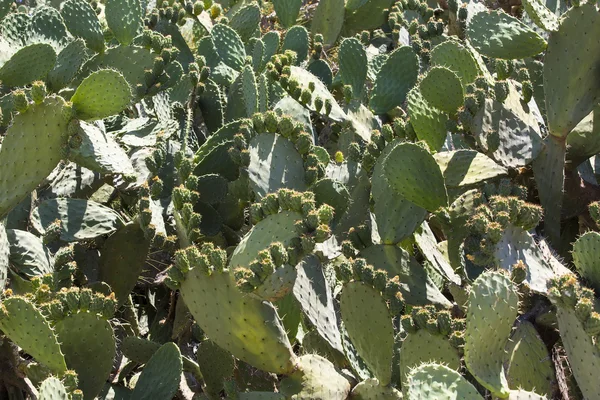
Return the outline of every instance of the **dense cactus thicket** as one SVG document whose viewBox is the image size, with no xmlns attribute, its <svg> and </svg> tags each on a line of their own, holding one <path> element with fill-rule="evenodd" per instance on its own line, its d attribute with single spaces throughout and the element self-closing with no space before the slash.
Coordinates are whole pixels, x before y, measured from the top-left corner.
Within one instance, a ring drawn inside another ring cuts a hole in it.
<svg viewBox="0 0 600 400">
<path fill-rule="evenodd" d="M 80 400 L 105 399 L 375 400 L 398 399 L 600 399 L 600 159 L 600 109 L 600 14 L 595 2 L 536 0 L 461 3 L 456 0 L 345 0 L 200 1 L 92 0 L 0 1 L 0 399 Z"/>
</svg>

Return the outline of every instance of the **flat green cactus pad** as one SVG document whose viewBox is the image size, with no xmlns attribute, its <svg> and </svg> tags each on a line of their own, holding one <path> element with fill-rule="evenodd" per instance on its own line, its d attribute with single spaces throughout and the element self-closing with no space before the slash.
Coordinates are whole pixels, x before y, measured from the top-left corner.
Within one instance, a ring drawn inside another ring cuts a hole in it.
<svg viewBox="0 0 600 400">
<path fill-rule="evenodd" d="M 229 24 L 240 36 L 243 41 L 246 42 L 259 30 L 259 25 L 261 18 L 261 12 L 260 8 L 256 2 L 253 2 L 245 5 L 232 15 Z"/>
<path fill-rule="evenodd" d="M 56 54 L 53 48 L 49 44 L 41 43 L 35 43 L 22 48 L 15 53 L 0 69 L 0 79 L 4 85 L 11 86 L 23 86 L 43 77 L 51 70 L 56 61 Z"/>
<path fill-rule="evenodd" d="M 5 282 L 6 282 L 9 264 L 10 250 L 10 245 L 5 227 L 0 221 L 0 287 L 4 287 Z"/>
<path fill-rule="evenodd" d="M 58 219 L 61 223 L 61 240 L 68 242 L 80 240 L 92 239 L 105 234 L 110 234 L 125 224 L 119 214 L 107 207 L 93 201 L 73 198 L 57 198 L 43 201 L 32 213 L 32 224 L 35 229 L 43 235 L 46 230 L 52 223 Z"/>
<path fill-rule="evenodd" d="M 160 347 L 147 363 L 142 372 L 131 395 L 132 399 L 147 400 L 171 399 L 177 390 L 181 379 L 182 369 L 182 360 L 179 348 L 175 343 L 169 342 Z"/>
<path fill-rule="evenodd" d="M 557 317 L 560 334 L 575 378 L 584 398 L 600 398 L 600 386 L 598 383 L 597 376 L 592 372 L 600 369 L 600 349 L 593 343 L 592 339 L 586 332 L 583 325 L 579 320 L 573 310 L 562 306 L 557 306 Z"/>
<path fill-rule="evenodd" d="M 76 371 L 78 375 L 80 389 L 84 392 L 84 400 L 93 399 L 102 389 L 111 371 L 113 362 L 116 352 L 115 340 L 112 328 L 108 321 L 96 315 L 86 312 L 80 312 L 71 315 L 56 323 L 55 327 L 68 367 Z"/>
<path fill-rule="evenodd" d="M 211 31 L 211 35 L 217 52 L 222 61 L 227 65 L 237 71 L 241 71 L 244 65 L 246 53 L 242 40 L 236 31 L 230 27 L 224 24 L 216 24 Z"/>
<path fill-rule="evenodd" d="M 275 373 L 288 373 L 293 370 L 295 357 L 285 331 L 274 307 L 269 303 L 244 295 L 238 290 L 232 277 L 228 271 L 222 272 L 216 272 L 208 276 L 198 268 L 193 268 L 187 275 L 185 280 L 181 285 L 181 292 L 186 304 L 197 322 L 211 340 L 240 359 L 258 368 Z"/>
<path fill-rule="evenodd" d="M 312 35 L 319 33 L 323 35 L 323 40 L 324 44 L 330 46 L 335 43 L 344 23 L 344 13 L 340 12 L 344 7 L 344 0 L 324 0 L 319 2 L 311 26 Z"/>
<path fill-rule="evenodd" d="M 273 5 L 277 16 L 279 20 L 284 27 L 288 28 L 295 24 L 299 14 L 300 9 L 302 5 L 302 1 L 298 0 L 274 0 Z"/>
<path fill-rule="evenodd" d="M 368 379 L 361 382 L 352 389 L 351 396 L 352 399 L 361 400 L 400 400 L 403 398 L 401 393 L 393 387 L 380 385 L 377 379 Z"/>
<path fill-rule="evenodd" d="M 91 74 L 81 82 L 71 99 L 78 118 L 85 119 L 101 119 L 118 113 L 128 106 L 132 99 L 132 95 L 131 88 L 125 78 L 120 72 L 113 70 L 100 70 Z"/>
<path fill-rule="evenodd" d="M 53 258 L 50 252 L 43 243 L 41 239 L 29 232 L 15 229 L 7 229 L 6 231 L 10 245 L 10 261 L 13 268 L 24 276 L 30 277 L 39 276 L 52 273 Z"/>
<path fill-rule="evenodd" d="M 430 69 L 427 74 L 419 84 L 420 90 L 426 101 L 435 107 L 450 114 L 455 114 L 459 108 L 464 104 L 464 90 L 460 79 L 450 68 L 436 66 Z"/>
<path fill-rule="evenodd" d="M 513 333 L 507 345 L 507 352 L 505 356 L 505 363 L 507 366 L 506 374 L 509 386 L 513 389 L 522 389 L 551 396 L 556 384 L 552 360 L 544 342 L 543 342 L 532 323 L 524 321 L 519 324 L 517 328 Z"/>
<path fill-rule="evenodd" d="M 56 336 L 48 321 L 32 303 L 20 297 L 12 297 L 4 300 L 0 305 L 0 310 L 2 314 L 0 318 L 0 328 L 4 334 L 25 351 L 46 367 L 53 373 L 60 374 L 66 371 L 67 366 Z"/>
<path fill-rule="evenodd" d="M 62 382 L 58 379 L 54 377 L 49 377 L 43 381 L 40 387 L 38 399 L 41 400 L 69 400 L 69 396 Z"/>
<path fill-rule="evenodd" d="M 408 380 L 408 399 L 439 399 L 472 400 L 483 400 L 483 398 L 478 392 L 476 388 L 457 372 L 445 366 L 436 364 L 424 364 L 411 371 Z"/>
<path fill-rule="evenodd" d="M 482 54 L 488 57 L 507 59 L 516 59 L 530 57 L 540 53 L 546 48 L 546 43 L 543 38 L 530 28 L 517 19 L 501 11 L 483 11 L 476 14 L 471 18 L 467 28 L 467 35 L 472 46 Z"/>
<path fill-rule="evenodd" d="M 440 291 L 428 275 L 424 267 L 417 262 L 408 252 L 396 245 L 373 245 L 359 252 L 360 257 L 364 257 L 369 264 L 373 265 L 375 269 L 387 270 L 389 277 L 399 276 L 400 290 L 407 304 L 418 306 L 420 305 L 435 304 L 444 307 L 450 307 L 451 303 L 446 298 Z"/>
<path fill-rule="evenodd" d="M 448 205 L 448 198 L 443 176 L 440 169 L 432 155 L 425 149 L 417 144 L 403 143 L 394 147 L 384 162 L 383 170 L 386 175 L 390 185 L 399 195 L 419 206 L 431 212 Z"/>
<path fill-rule="evenodd" d="M 197 360 L 205 383 L 207 388 L 208 392 L 217 395 L 223 390 L 224 382 L 232 377 L 234 373 L 235 363 L 233 356 L 210 340 L 206 340 L 199 345 L 197 353 Z"/>
<path fill-rule="evenodd" d="M 546 7 L 545 2 L 538 0 L 524 0 L 523 3 L 524 8 L 528 15 L 535 23 L 539 27 L 544 30 L 549 31 L 557 31 L 559 28 L 559 17 Z"/>
<path fill-rule="evenodd" d="M 294 284 L 293 291 L 295 299 L 299 302 L 304 313 L 316 328 L 319 335 L 334 349 L 343 353 L 343 349 L 341 335 L 338 327 L 333 296 L 329 285 L 323 273 L 322 266 L 317 256 L 311 255 L 302 260 L 297 266 L 297 276 Z"/>
<path fill-rule="evenodd" d="M 544 65 L 544 89 L 549 130 L 552 135 L 565 138 L 573 128 L 585 117 L 589 114 L 597 103 L 600 86 L 600 78 L 594 66 L 600 62 L 600 44 L 596 39 L 600 34 L 600 16 L 594 3 L 586 3 L 578 7 L 574 7 L 564 14 L 559 30 L 550 34 Z M 576 41 L 578 45 L 572 45 Z"/>
<path fill-rule="evenodd" d="M 463 87 L 474 82 L 477 77 L 482 74 L 477 62 L 470 51 L 459 42 L 454 40 L 448 40 L 436 46 L 431 50 L 431 66 L 444 66 L 456 73 L 462 83 Z"/>
<path fill-rule="evenodd" d="M 368 65 L 367 55 L 361 42 L 355 38 L 346 38 L 341 43 L 339 49 L 339 71 L 343 83 L 352 87 L 354 97 L 360 98 L 363 90 L 365 81 L 367 77 Z"/>
<path fill-rule="evenodd" d="M 469 305 L 466 322 L 464 357 L 466 366 L 476 379 L 484 386 L 499 397 L 508 397 L 509 389 L 503 364 L 505 346 L 518 313 L 518 295 L 515 287 L 508 277 L 502 274 L 494 272 L 487 272 L 480 275 L 474 282 L 469 295 Z"/>
<path fill-rule="evenodd" d="M 421 92 L 420 87 L 416 86 L 407 94 L 408 110 L 411 124 L 419 140 L 425 141 L 430 148 L 437 151 L 441 150 L 447 135 L 446 124 L 448 120 L 448 115 L 441 110 L 436 108 L 428 102 Z"/>
<path fill-rule="evenodd" d="M 410 46 L 402 46 L 392 52 L 380 69 L 376 76 L 369 105 L 375 114 L 383 114 L 400 105 L 404 102 L 409 91 L 413 87 L 417 81 L 419 70 L 419 61 L 417 55 Z"/>
<path fill-rule="evenodd" d="M 282 188 L 295 189 L 293 190 L 304 191 L 306 187 L 304 175 L 305 175 L 303 159 L 294 146 L 292 142 L 277 134 L 264 133 L 256 136 L 249 142 L 250 162 L 248 169 L 251 189 L 254 191 L 258 199 L 262 198 L 268 193 L 272 193 Z"/>
<path fill-rule="evenodd" d="M 238 267 L 248 267 L 249 264 L 256 259 L 258 252 L 268 248 L 271 243 L 276 242 L 280 242 L 286 246 L 290 245 L 292 239 L 299 235 L 295 227 L 295 223 L 303 218 L 301 214 L 289 211 L 283 211 L 276 214 L 270 215 L 255 225 L 240 242 L 231 256 L 229 267 L 233 270 Z"/>
<path fill-rule="evenodd" d="M 351 388 L 350 383 L 344 376 L 337 372 L 333 364 L 324 358 L 317 355 L 306 355 L 298 358 L 297 363 L 297 370 L 287 378 L 282 381 L 281 387 L 281 391 L 287 398 L 291 398 L 299 400 L 346 400 Z"/>
<path fill-rule="evenodd" d="M 113 138 L 113 136 L 102 131 L 98 126 L 82 121 L 77 121 L 78 127 L 77 132 L 71 139 L 72 146 L 70 146 L 68 158 L 79 165 L 87 168 L 93 171 L 111 175 L 135 175 L 135 170 L 127 154 Z"/>
<path fill-rule="evenodd" d="M 101 280 L 109 284 L 115 295 L 120 305 L 124 302 L 135 285 L 141 273 L 146 261 L 150 247 L 150 243 L 139 224 L 131 223 L 122 227 L 104 243 L 103 249 L 101 254 L 99 267 L 99 275 Z"/>
<path fill-rule="evenodd" d="M 383 385 L 389 384 L 391 380 L 391 365 L 393 354 L 394 333 L 390 315 L 385 301 L 375 289 L 361 282 L 352 282 L 345 285 L 342 291 L 340 305 L 342 320 L 353 344 L 370 369 Z"/>
<path fill-rule="evenodd" d="M 72 112 L 61 97 L 47 97 L 40 105 L 32 104 L 25 113 L 20 113 L 14 117 L 13 123 L 8 130 L 0 148 L 0 163 L 2 167 L 0 171 L 0 217 L 5 215 L 24 198 L 39 185 L 41 181 L 47 177 L 58 164 L 63 154 L 63 147 L 66 143 L 67 128 Z M 31 159 L 36 159 L 35 163 L 30 162 Z M 45 129 L 38 128 L 43 125 Z"/>
<path fill-rule="evenodd" d="M 410 373 L 410 371 L 424 363 L 430 363 L 430 362 L 442 364 L 455 371 L 459 370 L 461 365 L 459 353 L 449 342 L 446 338 L 439 335 L 433 335 L 426 330 L 421 329 L 416 332 L 410 334 L 404 339 L 400 353 L 400 375 L 403 386 L 407 384 Z"/>
<path fill-rule="evenodd" d="M 139 0 L 107 0 L 105 8 L 105 13 L 107 24 L 119 42 L 123 45 L 129 45 L 137 34 L 141 32 L 143 24 L 143 15 L 142 6 Z"/>
<path fill-rule="evenodd" d="M 56 62 L 52 70 L 48 72 L 48 83 L 52 90 L 57 91 L 65 87 L 75 76 L 82 65 L 87 59 L 89 50 L 86 49 L 85 42 L 83 39 L 76 39 L 63 48 L 57 57 Z"/>
<path fill-rule="evenodd" d="M 433 156 L 438 164 L 445 180 L 447 187 L 455 187 L 472 185 L 486 180 L 506 175 L 508 170 L 501 166 L 485 155 L 474 150 L 457 150 L 437 153 Z"/>
<path fill-rule="evenodd" d="M 281 51 L 290 50 L 294 51 L 296 54 L 296 65 L 300 65 L 304 61 L 308 55 L 310 43 L 309 34 L 307 30 L 304 26 L 299 25 L 295 25 L 288 30 L 285 35 L 282 45 Z"/>
<path fill-rule="evenodd" d="M 103 52 L 105 47 L 101 24 L 94 10 L 88 2 L 84 0 L 67 0 L 61 4 L 61 13 L 68 30 L 76 37 L 84 39 L 88 47 L 94 51 L 99 53 Z"/>
<path fill-rule="evenodd" d="M 597 256 L 600 248 L 600 234 L 593 232 L 587 232 L 576 240 L 573 246 L 573 260 L 578 271 L 596 290 L 600 290 L 600 263 Z"/>
</svg>

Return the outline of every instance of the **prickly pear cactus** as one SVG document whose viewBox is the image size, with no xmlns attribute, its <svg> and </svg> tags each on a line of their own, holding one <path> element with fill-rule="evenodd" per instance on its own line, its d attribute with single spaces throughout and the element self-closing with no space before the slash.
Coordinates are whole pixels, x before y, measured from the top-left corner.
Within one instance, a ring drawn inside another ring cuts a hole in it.
<svg viewBox="0 0 600 400">
<path fill-rule="evenodd" d="M 163 399 L 184 398 L 281 399 L 533 399 L 570 397 L 599 398 L 597 380 L 600 316 L 598 309 L 600 206 L 598 162 L 599 10 L 594 2 L 477 2 L 405 0 L 322 0 L 314 5 L 297 0 L 252 1 L 178 0 L 151 2 L 136 0 L 73 0 L 44 2 L 0 0 L 0 330 L 1 391 L 16 399 Z"/>
</svg>

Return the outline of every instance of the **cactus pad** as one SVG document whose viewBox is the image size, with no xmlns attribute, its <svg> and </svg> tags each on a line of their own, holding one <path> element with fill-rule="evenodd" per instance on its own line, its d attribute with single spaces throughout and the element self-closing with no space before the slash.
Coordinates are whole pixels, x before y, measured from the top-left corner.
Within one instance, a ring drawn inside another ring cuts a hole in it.
<svg viewBox="0 0 600 400">
<path fill-rule="evenodd" d="M 433 156 L 425 149 L 419 145 L 408 143 L 402 143 L 393 148 L 384 162 L 383 169 L 391 186 L 397 194 L 425 209 L 432 212 L 441 207 L 449 205 L 443 176 Z"/>
<path fill-rule="evenodd" d="M 447 114 L 431 105 L 425 98 L 421 92 L 419 87 L 415 87 L 407 94 L 408 111 L 410 118 L 410 122 L 415 132 L 418 139 L 426 142 L 429 147 L 437 151 L 441 149 L 447 136 L 446 125 L 448 118 Z"/>
<path fill-rule="evenodd" d="M 573 246 L 573 261 L 578 271 L 591 285 L 595 290 L 600 290 L 600 263 L 597 256 L 600 245 L 600 234 L 593 232 L 587 232 L 576 240 Z"/>
<path fill-rule="evenodd" d="M 80 240 L 92 239 L 102 235 L 112 233 L 124 224 L 120 216 L 116 212 L 109 208 L 95 202 L 88 200 L 69 198 L 57 198 L 43 201 L 32 213 L 32 224 L 35 229 L 43 235 L 47 228 L 58 219 L 61 224 L 61 240 L 68 242 Z"/>
<path fill-rule="evenodd" d="M 409 90 L 414 86 L 417 81 L 419 70 L 419 61 L 417 55 L 410 46 L 402 46 L 392 52 L 381 67 L 376 76 L 369 105 L 375 114 L 382 114 L 403 103 Z"/>
<path fill-rule="evenodd" d="M 274 0 L 273 5 L 277 16 L 279 20 L 284 27 L 288 28 L 295 24 L 298 17 L 302 2 L 301 0 Z"/>
<path fill-rule="evenodd" d="M 0 221 L 0 287 L 4 287 L 6 282 L 9 264 L 10 249 L 10 245 L 7 234 L 4 224 Z"/>
<path fill-rule="evenodd" d="M 366 53 L 360 41 L 355 38 L 347 38 L 341 42 L 339 50 L 339 71 L 343 83 L 351 86 L 354 97 L 360 98 L 363 90 L 365 81 L 367 77 L 368 67 L 368 62 Z"/>
<path fill-rule="evenodd" d="M 546 48 L 546 42 L 533 30 L 517 19 L 501 11 L 483 11 L 476 14 L 471 18 L 467 28 L 467 35 L 472 46 L 482 54 L 488 57 L 507 59 L 516 59 L 530 57 L 540 53 Z"/>
<path fill-rule="evenodd" d="M 41 400 L 69 400 L 69 396 L 62 382 L 58 379 L 54 377 L 49 377 L 43 381 L 40 387 L 38 399 Z"/>
<path fill-rule="evenodd" d="M 451 187 L 466 186 L 478 183 L 489 179 L 493 179 L 507 174 L 507 169 L 499 165 L 485 155 L 473 150 L 457 150 L 437 153 L 433 156 L 438 164 L 445 180 L 447 187 Z"/>
<path fill-rule="evenodd" d="M 0 151 L 0 161 L 3 166 L 0 170 L 0 216 L 4 216 L 15 206 L 32 191 L 51 173 L 62 157 L 62 148 L 66 141 L 67 127 L 71 114 L 70 110 L 63 99 L 59 97 L 47 97 L 42 104 L 32 104 L 25 113 L 20 113 L 14 118 L 12 126 L 8 129 Z M 37 161 L 33 163 L 29 162 L 32 158 Z M 36 127 L 45 126 L 43 130 Z"/>
<path fill-rule="evenodd" d="M 134 37 L 142 30 L 143 22 L 143 15 L 142 6 L 139 0 L 107 0 L 105 7 L 105 13 L 107 24 L 119 42 L 123 45 L 128 45 L 132 42 Z"/>
<path fill-rule="evenodd" d="M 22 48 L 15 53 L 0 69 L 0 79 L 4 85 L 11 86 L 24 86 L 38 79 L 43 78 L 53 67 L 56 61 L 56 54 L 53 48 L 49 44 L 41 43 L 35 43 Z"/>
<path fill-rule="evenodd" d="M 595 4 L 587 3 L 579 7 L 574 7 L 564 14 L 559 30 L 550 34 L 544 65 L 544 89 L 549 131 L 553 135 L 565 138 L 573 128 L 586 116 L 590 113 L 597 102 L 600 85 L 600 77 L 594 67 L 600 60 L 600 43 L 594 38 L 600 36 L 600 17 Z M 575 37 L 584 39 L 574 46 L 573 41 Z M 585 32 L 583 38 L 581 32 Z"/>
<path fill-rule="evenodd" d="M 458 109 L 463 105 L 464 101 L 462 83 L 458 76 L 449 68 L 436 66 L 431 68 L 423 79 L 419 84 L 421 93 L 428 103 L 437 108 L 450 114 L 455 114 Z"/>
<path fill-rule="evenodd" d="M 143 400 L 166 399 L 171 399 L 179 387 L 182 371 L 182 360 L 179 348 L 175 343 L 166 343 L 157 350 L 145 366 L 137 382 L 134 390 L 131 395 L 132 398 Z"/>
<path fill-rule="evenodd" d="M 389 384 L 391 380 L 391 364 L 393 355 L 394 335 L 393 328 L 386 303 L 379 293 L 371 287 L 361 282 L 350 282 L 343 287 L 340 303 L 342 319 L 351 340 L 358 352 L 370 369 L 383 385 Z"/>
<path fill-rule="evenodd" d="M 469 307 L 466 322 L 464 356 L 466 366 L 476 379 L 493 393 L 500 397 L 507 397 L 509 389 L 503 365 L 504 349 L 518 312 L 518 295 L 514 286 L 507 276 L 493 272 L 487 272 L 479 276 L 473 284 L 469 297 Z"/>
<path fill-rule="evenodd" d="M 379 385 L 378 379 L 368 379 L 361 382 L 352 389 L 351 396 L 352 399 L 361 400 L 398 400 L 402 399 L 402 394 L 397 390 L 392 387 Z"/>
<path fill-rule="evenodd" d="M 0 310 L 3 314 L 0 318 L 0 328 L 7 337 L 8 337 L 26 352 L 33 356 L 38 361 L 45 366 L 51 371 L 58 374 L 65 372 L 67 368 L 65 361 L 65 357 L 61 351 L 57 338 L 48 321 L 32 303 L 20 297 L 13 297 L 4 300 L 0 306 Z"/>
<path fill-rule="evenodd" d="M 434 47 L 431 53 L 431 60 L 430 62 L 432 66 L 443 66 L 455 72 L 462 82 L 463 87 L 473 82 L 481 73 L 479 66 L 472 53 L 457 41 L 449 40 Z"/>
<path fill-rule="evenodd" d="M 457 372 L 445 366 L 436 364 L 424 364 L 411 371 L 408 380 L 408 388 L 407 390 L 409 399 L 426 399 L 430 398 L 472 400 L 483 400 L 483 398 L 478 392 L 476 388 Z"/>
<path fill-rule="evenodd" d="M 71 100 L 76 111 L 78 118 L 85 119 L 101 119 L 118 113 L 128 106 L 132 99 L 131 88 L 121 73 L 113 70 L 100 70 L 93 73 L 83 80 L 72 97 Z"/>
<path fill-rule="evenodd" d="M 287 398 L 291 398 L 299 400 L 343 400 L 347 398 L 351 388 L 350 383 L 344 376 L 337 372 L 333 364 L 324 358 L 317 355 L 306 355 L 298 358 L 297 363 L 297 370 L 287 378 L 282 381 L 281 387 L 281 391 Z"/>
<path fill-rule="evenodd" d="M 104 39 L 100 22 L 94 10 L 88 2 L 84 0 L 67 0 L 61 4 L 61 14 L 68 29 L 74 37 L 79 37 L 85 40 L 87 47 L 98 53 L 104 52 Z"/>
<path fill-rule="evenodd" d="M 81 312 L 71 315 L 56 323 L 55 329 L 65 355 L 67 366 L 77 372 L 79 380 L 79 386 L 84 393 L 84 399 L 93 399 L 102 389 L 111 371 L 116 351 L 115 339 L 110 324 L 103 318 L 88 312 Z"/>
</svg>

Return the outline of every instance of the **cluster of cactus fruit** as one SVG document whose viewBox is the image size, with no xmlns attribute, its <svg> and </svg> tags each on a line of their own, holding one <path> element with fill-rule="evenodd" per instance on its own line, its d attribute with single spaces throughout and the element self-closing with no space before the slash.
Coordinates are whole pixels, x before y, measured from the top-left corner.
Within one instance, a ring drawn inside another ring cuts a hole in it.
<svg viewBox="0 0 600 400">
<path fill-rule="evenodd" d="M 53 0 L 49 2 L 0 0 L 0 399 L 265 399 L 600 399 L 595 371 L 600 370 L 600 197 L 598 107 L 600 92 L 600 12 L 594 2 L 529 0 L 504 5 L 453 0 L 321 0 L 315 5 L 296 0 L 168 0 L 160 3 L 135 0 Z"/>
</svg>

